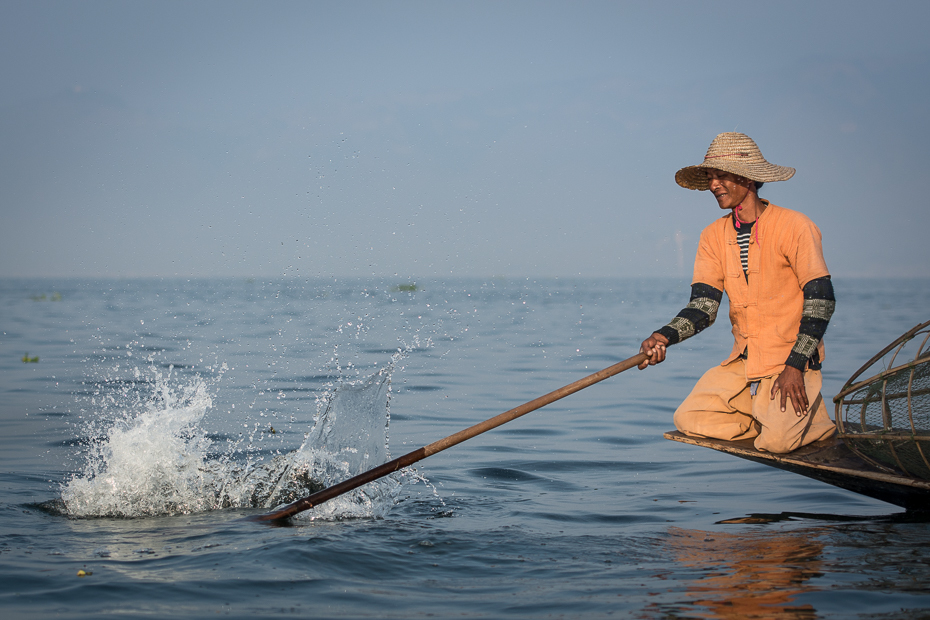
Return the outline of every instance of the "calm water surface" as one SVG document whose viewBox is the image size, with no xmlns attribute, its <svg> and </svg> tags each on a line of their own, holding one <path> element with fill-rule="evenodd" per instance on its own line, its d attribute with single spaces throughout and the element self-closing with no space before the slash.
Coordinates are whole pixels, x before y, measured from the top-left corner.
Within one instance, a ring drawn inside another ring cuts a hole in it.
<svg viewBox="0 0 930 620">
<path fill-rule="evenodd" d="M 243 519 L 264 510 L 241 501 L 212 506 L 213 496 L 193 497 L 183 472 L 211 470 L 214 482 L 231 489 L 245 467 L 266 465 L 302 446 L 322 403 L 340 381 L 359 381 L 391 366 L 389 448 L 395 457 L 631 356 L 642 339 L 676 313 L 687 299 L 688 282 L 623 280 L 447 280 L 416 283 L 367 280 L 6 280 L 0 280 L 0 590 L 2 617 L 104 616 L 386 618 L 444 617 L 819 618 L 923 618 L 930 614 L 930 536 L 926 522 L 887 504 L 712 451 L 665 441 L 673 411 L 706 367 L 724 358 L 731 344 L 726 317 L 704 334 L 670 350 L 669 362 L 643 372 L 632 370 L 436 456 L 399 480 L 403 485 L 352 512 L 348 503 L 277 528 Z M 929 317 L 930 281 L 836 280 L 838 309 L 827 335 L 824 396 L 830 399 L 861 364 L 898 335 Z M 136 516 L 78 518 L 61 507 L 62 493 L 97 472 L 86 499 Z M 389 410 L 380 406 L 368 422 L 373 440 L 356 453 L 375 459 Z M 116 462 L 126 458 L 156 476 L 141 488 L 131 474 L 115 475 Z M 354 421 L 335 434 L 346 445 L 357 441 Z M 145 451 L 146 440 L 168 461 L 154 461 Z"/>
</svg>

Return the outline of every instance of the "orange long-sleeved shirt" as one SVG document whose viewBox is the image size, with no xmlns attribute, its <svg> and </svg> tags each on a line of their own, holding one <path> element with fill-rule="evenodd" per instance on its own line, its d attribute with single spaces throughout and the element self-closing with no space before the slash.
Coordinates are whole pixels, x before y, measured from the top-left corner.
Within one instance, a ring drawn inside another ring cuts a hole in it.
<svg viewBox="0 0 930 620">
<path fill-rule="evenodd" d="M 692 284 L 703 283 L 725 291 L 729 299 L 729 312 L 735 342 L 732 352 L 722 365 L 730 363 L 746 351 L 747 374 L 750 380 L 781 373 L 798 335 L 804 302 L 802 289 L 809 281 L 830 275 L 823 257 L 821 232 L 807 216 L 763 201 L 767 206 L 755 224 L 749 247 L 748 281 L 743 272 L 734 228 L 729 215 L 715 221 L 702 232 L 696 257 Z M 818 346 L 821 361 L 825 355 L 822 341 Z"/>
</svg>

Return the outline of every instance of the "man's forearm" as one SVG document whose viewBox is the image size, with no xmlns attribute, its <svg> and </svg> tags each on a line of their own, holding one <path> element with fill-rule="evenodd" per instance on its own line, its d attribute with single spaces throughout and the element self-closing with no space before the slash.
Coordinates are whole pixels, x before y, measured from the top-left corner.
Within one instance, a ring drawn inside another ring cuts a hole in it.
<svg viewBox="0 0 930 620">
<path fill-rule="evenodd" d="M 825 333 L 835 308 L 835 298 L 831 278 L 828 276 L 808 282 L 803 288 L 804 302 L 798 337 L 785 364 L 802 371 L 806 370 L 810 359 L 815 353 L 819 344 Z"/>
<path fill-rule="evenodd" d="M 669 324 L 655 331 L 668 339 L 668 344 L 676 344 L 702 331 L 714 323 L 722 298 L 723 292 L 715 287 L 701 283 L 695 283 L 692 287 L 690 302 Z"/>
</svg>

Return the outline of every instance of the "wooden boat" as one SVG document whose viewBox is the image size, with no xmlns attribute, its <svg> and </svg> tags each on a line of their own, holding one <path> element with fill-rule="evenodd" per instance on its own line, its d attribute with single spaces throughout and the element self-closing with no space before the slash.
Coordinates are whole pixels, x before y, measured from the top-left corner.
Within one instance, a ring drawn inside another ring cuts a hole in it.
<svg viewBox="0 0 930 620">
<path fill-rule="evenodd" d="M 689 437 L 677 431 L 664 433 L 666 439 L 710 448 L 759 463 L 793 472 L 914 511 L 930 512 L 930 320 L 912 328 L 882 350 L 857 371 L 835 398 L 837 434 L 833 439 L 811 444 L 787 454 L 775 454 L 756 450 L 752 440 L 730 441 Z M 859 380 L 870 367 L 879 373 L 869 379 Z"/>
<path fill-rule="evenodd" d="M 903 475 L 890 468 L 881 468 L 867 462 L 855 453 L 839 437 L 811 444 L 787 454 L 776 454 L 760 451 L 754 448 L 752 439 L 740 441 L 727 441 L 687 436 L 677 431 L 664 432 L 665 439 L 709 448 L 759 463 L 803 475 L 835 486 L 902 507 L 909 511 L 930 511 L 930 482 Z"/>
</svg>

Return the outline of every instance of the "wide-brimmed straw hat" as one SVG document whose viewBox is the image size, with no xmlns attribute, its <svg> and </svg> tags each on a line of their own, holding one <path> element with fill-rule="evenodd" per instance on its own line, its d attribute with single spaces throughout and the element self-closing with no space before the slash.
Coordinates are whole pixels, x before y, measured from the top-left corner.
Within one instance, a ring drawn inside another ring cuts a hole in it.
<svg viewBox="0 0 930 620">
<path fill-rule="evenodd" d="M 715 169 L 734 174 L 758 182 L 771 182 L 789 180 L 795 173 L 795 169 L 772 164 L 765 160 L 755 142 L 745 134 L 732 132 L 718 134 L 711 144 L 702 163 L 680 169 L 675 176 L 676 182 L 683 187 L 696 190 L 709 190 L 709 184 L 706 174 L 706 169 Z"/>
</svg>

